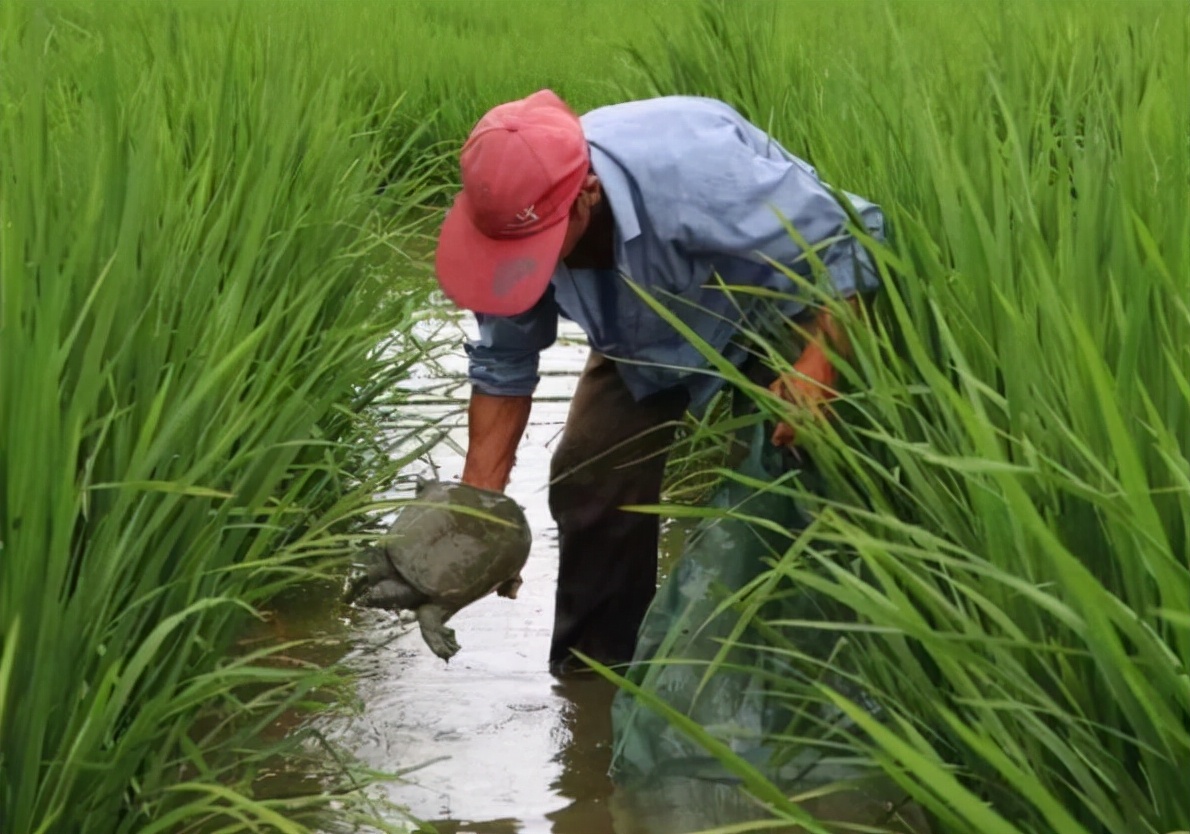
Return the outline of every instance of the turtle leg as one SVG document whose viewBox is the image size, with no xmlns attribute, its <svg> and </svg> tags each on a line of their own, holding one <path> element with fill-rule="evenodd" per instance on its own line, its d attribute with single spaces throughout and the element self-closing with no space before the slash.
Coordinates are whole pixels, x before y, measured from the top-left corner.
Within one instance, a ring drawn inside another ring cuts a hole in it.
<svg viewBox="0 0 1190 834">
<path fill-rule="evenodd" d="M 390 577 L 380 581 L 365 590 L 353 602 L 365 607 L 378 608 L 394 611 L 403 610 L 415 610 L 426 601 L 426 596 L 396 577 Z"/>
<path fill-rule="evenodd" d="M 365 571 L 358 573 L 351 579 L 345 597 L 346 603 L 391 610 L 414 610 L 426 601 L 425 595 L 410 586 L 395 569 L 384 552 L 377 547 L 369 547 L 365 552 L 368 563 Z"/>
<path fill-rule="evenodd" d="M 497 586 L 496 593 L 500 596 L 512 599 L 516 599 L 518 590 L 523 583 L 520 575 L 518 574 Z"/>
<path fill-rule="evenodd" d="M 365 548 L 364 555 L 367 562 L 365 569 L 353 571 L 348 584 L 345 595 L 345 601 L 349 603 L 353 602 L 368 589 L 394 573 L 391 567 L 375 547 Z"/>
<path fill-rule="evenodd" d="M 438 604 L 425 604 L 418 609 L 417 614 L 421 633 L 426 643 L 436 655 L 447 661 L 458 651 L 460 647 L 455 638 L 455 632 L 445 625 L 446 621 L 455 613 Z"/>
</svg>

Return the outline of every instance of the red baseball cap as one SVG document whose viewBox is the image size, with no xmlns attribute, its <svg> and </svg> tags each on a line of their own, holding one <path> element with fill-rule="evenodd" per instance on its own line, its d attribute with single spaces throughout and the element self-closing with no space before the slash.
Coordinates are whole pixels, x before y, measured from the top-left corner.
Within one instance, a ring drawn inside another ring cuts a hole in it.
<svg viewBox="0 0 1190 834">
<path fill-rule="evenodd" d="M 569 211 L 589 170 L 589 152 L 578 116 L 551 90 L 542 90 L 527 97 L 495 107 L 480 119 L 463 147 L 460 158 L 462 190 L 444 219 L 435 254 L 436 275 L 443 292 L 460 308 L 495 315 L 513 315 L 530 309 L 542 296 L 556 268 L 568 226 Z"/>
</svg>

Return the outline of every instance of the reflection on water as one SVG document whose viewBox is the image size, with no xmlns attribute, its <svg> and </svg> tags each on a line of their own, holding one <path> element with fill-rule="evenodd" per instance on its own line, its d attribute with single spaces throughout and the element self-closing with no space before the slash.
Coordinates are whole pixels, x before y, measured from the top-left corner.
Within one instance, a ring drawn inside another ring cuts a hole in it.
<svg viewBox="0 0 1190 834">
<path fill-rule="evenodd" d="M 440 834 L 501 834 L 544 831 L 577 834 L 611 834 L 614 830 L 608 803 L 613 788 L 606 774 L 610 761 L 610 705 L 614 687 L 598 677 L 584 677 L 555 682 L 550 689 L 557 699 L 552 717 L 556 720 L 553 735 L 558 747 L 549 758 L 555 776 L 543 787 L 556 797 L 555 809 L 545 812 L 540 819 L 510 816 L 486 819 L 446 818 L 425 820 L 425 831 L 436 831 Z M 540 763 L 523 760 L 515 746 L 507 750 L 507 766 L 512 769 L 528 768 L 532 773 L 540 770 Z"/>
<path fill-rule="evenodd" d="M 555 692 L 567 702 L 562 715 L 563 745 L 558 754 L 559 774 L 550 787 L 561 797 L 569 801 L 568 805 L 548 815 L 554 832 L 611 832 L 613 828 L 607 801 L 613 792 L 607 775 L 611 756 L 611 732 L 610 707 L 615 688 L 602 678 L 564 680 L 555 686 Z"/>
</svg>

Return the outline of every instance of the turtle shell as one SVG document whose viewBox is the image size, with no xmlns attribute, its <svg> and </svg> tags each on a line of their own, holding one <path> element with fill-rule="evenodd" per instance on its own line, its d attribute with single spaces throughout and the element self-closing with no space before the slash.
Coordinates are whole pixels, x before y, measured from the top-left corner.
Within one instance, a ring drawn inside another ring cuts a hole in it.
<svg viewBox="0 0 1190 834">
<path fill-rule="evenodd" d="M 460 483 L 425 481 L 419 488 L 414 502 L 403 506 L 380 545 L 395 569 L 407 582 L 435 602 L 459 608 L 488 594 L 505 581 L 517 576 L 527 560 L 532 540 L 531 530 L 520 506 L 506 495 Z M 476 511 L 490 517 L 480 517 L 465 510 Z"/>
</svg>

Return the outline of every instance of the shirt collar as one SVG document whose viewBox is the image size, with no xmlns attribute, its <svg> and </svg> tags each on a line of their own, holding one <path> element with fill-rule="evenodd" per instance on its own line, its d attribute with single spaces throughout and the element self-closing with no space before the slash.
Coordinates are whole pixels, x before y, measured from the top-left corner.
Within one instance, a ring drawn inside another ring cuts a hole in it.
<svg viewBox="0 0 1190 834">
<path fill-rule="evenodd" d="M 626 243 L 641 234 L 641 229 L 635 206 L 635 202 L 627 175 L 611 156 L 594 144 L 589 143 L 591 165 L 599 179 L 606 199 L 612 207 L 615 226 L 622 243 Z"/>
</svg>

